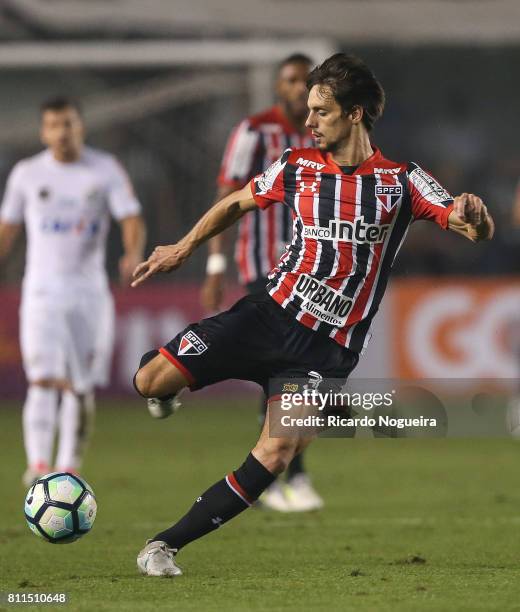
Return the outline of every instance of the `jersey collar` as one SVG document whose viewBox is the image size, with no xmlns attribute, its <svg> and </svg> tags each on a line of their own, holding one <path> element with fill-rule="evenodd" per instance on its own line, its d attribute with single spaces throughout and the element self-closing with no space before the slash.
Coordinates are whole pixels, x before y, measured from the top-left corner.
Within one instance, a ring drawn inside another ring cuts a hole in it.
<svg viewBox="0 0 520 612">
<path fill-rule="evenodd" d="M 66 168 L 75 167 L 82 164 L 85 158 L 86 147 L 83 145 L 79 158 L 72 162 L 61 162 L 56 159 L 53 154 L 51 150 L 48 148 L 44 150 L 44 155 L 45 159 L 48 164 L 58 168 Z"/>
<path fill-rule="evenodd" d="M 371 156 L 361 163 L 351 176 L 371 173 L 376 165 L 380 163 L 384 158 L 379 148 L 372 144 L 371 145 L 373 151 Z M 327 164 L 335 169 L 338 173 L 342 173 L 340 166 L 333 160 L 331 155 L 328 151 L 326 154 L 321 156 Z"/>
</svg>

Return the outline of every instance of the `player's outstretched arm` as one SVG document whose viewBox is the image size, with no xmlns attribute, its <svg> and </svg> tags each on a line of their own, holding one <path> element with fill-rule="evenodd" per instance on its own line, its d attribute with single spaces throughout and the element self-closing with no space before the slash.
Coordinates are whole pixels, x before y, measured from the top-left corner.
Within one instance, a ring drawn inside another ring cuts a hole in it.
<svg viewBox="0 0 520 612">
<path fill-rule="evenodd" d="M 119 265 L 120 281 L 123 286 L 127 286 L 132 279 L 132 275 L 135 268 L 143 258 L 146 239 L 146 229 L 144 221 L 141 215 L 133 215 L 124 218 L 119 221 L 121 232 L 124 253 L 119 261 Z"/>
<path fill-rule="evenodd" d="M 11 224 L 13 223 L 0 222 L 0 263 L 7 257 L 11 250 L 21 230 L 22 224 Z"/>
<path fill-rule="evenodd" d="M 201 289 L 201 302 L 205 310 L 209 312 L 217 311 L 222 303 L 224 293 L 225 275 L 227 260 L 227 252 L 229 247 L 232 230 L 227 229 L 223 232 L 212 237 L 208 243 L 208 257 L 206 269 L 206 278 Z M 217 193 L 217 202 L 234 192 L 236 189 L 229 186 L 220 186 Z"/>
<path fill-rule="evenodd" d="M 482 200 L 475 194 L 464 193 L 454 198 L 454 207 L 448 218 L 448 228 L 453 231 L 462 235 L 473 242 L 478 242 L 482 240 L 489 240 L 493 238 L 495 228 L 493 220 Z"/>
<path fill-rule="evenodd" d="M 246 213 L 257 206 L 252 194 L 251 188 L 248 183 L 244 188 L 225 197 L 208 210 L 187 235 L 176 244 L 156 247 L 148 259 L 137 266 L 133 274 L 134 280 L 130 286 L 136 287 L 155 274 L 162 272 L 170 272 L 180 267 L 196 248 L 213 236 L 218 234 L 232 225 Z"/>
</svg>

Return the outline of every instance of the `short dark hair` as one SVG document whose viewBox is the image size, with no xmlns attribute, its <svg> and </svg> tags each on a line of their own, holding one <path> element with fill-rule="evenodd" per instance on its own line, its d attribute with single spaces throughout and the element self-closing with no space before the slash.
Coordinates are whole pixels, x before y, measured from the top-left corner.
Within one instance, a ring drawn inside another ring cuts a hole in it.
<svg viewBox="0 0 520 612">
<path fill-rule="evenodd" d="M 278 73 L 287 65 L 296 64 L 305 64 L 309 66 L 314 63 L 310 57 L 302 53 L 293 53 L 280 61 L 278 65 Z"/>
<path fill-rule="evenodd" d="M 79 101 L 72 97 L 63 95 L 59 95 L 46 99 L 40 106 L 40 115 L 47 111 L 59 111 L 63 110 L 67 108 L 73 108 L 81 117 L 82 113 L 82 109 Z"/>
<path fill-rule="evenodd" d="M 326 59 L 323 63 L 312 70 L 307 81 L 309 91 L 314 85 L 330 87 L 335 99 L 341 107 L 344 113 L 349 113 L 354 106 L 362 106 L 363 112 L 362 122 L 369 132 L 372 128 L 375 122 L 382 115 L 385 103 L 385 94 L 381 85 L 367 65 L 359 57 L 342 53 L 338 53 Z"/>
</svg>

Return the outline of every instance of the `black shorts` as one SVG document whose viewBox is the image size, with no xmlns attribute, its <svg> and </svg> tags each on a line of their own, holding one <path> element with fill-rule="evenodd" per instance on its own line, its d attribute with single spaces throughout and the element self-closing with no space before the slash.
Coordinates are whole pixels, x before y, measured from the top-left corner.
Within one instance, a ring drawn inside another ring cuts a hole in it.
<svg viewBox="0 0 520 612">
<path fill-rule="evenodd" d="M 254 281 L 247 283 L 245 286 L 249 294 L 253 294 L 265 292 L 268 279 L 267 277 L 259 277 Z"/>
<path fill-rule="evenodd" d="M 274 301 L 265 290 L 261 293 L 246 296 L 240 300 L 229 310 L 190 325 L 164 346 L 160 352 L 182 371 L 188 380 L 191 389 L 196 390 L 227 379 L 236 379 L 257 382 L 269 398 L 281 392 L 282 388 L 276 390 L 276 385 L 294 379 L 308 379 L 311 372 L 325 379 L 340 379 L 345 381 L 358 362 L 358 354 L 337 344 L 334 340 L 302 325 Z"/>
</svg>

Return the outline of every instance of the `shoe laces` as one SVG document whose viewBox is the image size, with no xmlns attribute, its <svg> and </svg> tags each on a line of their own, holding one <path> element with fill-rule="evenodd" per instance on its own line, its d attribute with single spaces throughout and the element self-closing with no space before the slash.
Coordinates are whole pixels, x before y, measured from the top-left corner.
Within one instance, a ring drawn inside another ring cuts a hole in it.
<svg viewBox="0 0 520 612">
<path fill-rule="evenodd" d="M 158 549 L 162 550 L 164 552 L 173 560 L 173 559 L 178 551 L 178 549 L 170 547 L 165 542 L 161 542 L 157 547 L 149 551 L 148 550 L 148 554 L 152 554 L 156 553 Z M 150 544 L 154 540 L 148 540 L 146 544 Z"/>
</svg>

